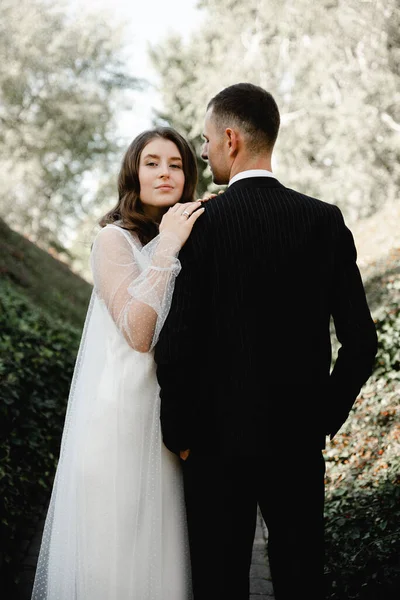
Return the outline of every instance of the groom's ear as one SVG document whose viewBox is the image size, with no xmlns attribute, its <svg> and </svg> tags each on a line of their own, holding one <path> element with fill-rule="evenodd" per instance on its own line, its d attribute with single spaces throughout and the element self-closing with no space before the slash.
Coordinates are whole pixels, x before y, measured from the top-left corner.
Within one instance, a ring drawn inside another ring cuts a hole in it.
<svg viewBox="0 0 400 600">
<path fill-rule="evenodd" d="M 226 141 L 230 155 L 236 155 L 238 150 L 239 140 L 238 132 L 231 128 L 227 128 L 225 131 L 226 139 Z"/>
</svg>

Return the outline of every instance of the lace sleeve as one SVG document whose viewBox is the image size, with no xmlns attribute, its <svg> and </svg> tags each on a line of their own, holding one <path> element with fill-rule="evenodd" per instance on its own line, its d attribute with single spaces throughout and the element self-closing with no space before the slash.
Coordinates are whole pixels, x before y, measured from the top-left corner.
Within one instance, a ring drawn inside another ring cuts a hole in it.
<svg viewBox="0 0 400 600">
<path fill-rule="evenodd" d="M 153 349 L 170 307 L 176 277 L 180 270 L 180 263 L 177 257 L 179 245 L 175 237 L 165 233 L 159 235 L 142 249 L 135 248 L 125 232 L 117 227 L 110 226 L 102 229 L 97 236 L 93 245 L 91 260 L 95 291 L 101 300 L 103 300 L 112 318 L 131 347 L 140 352 L 147 352 Z"/>
</svg>

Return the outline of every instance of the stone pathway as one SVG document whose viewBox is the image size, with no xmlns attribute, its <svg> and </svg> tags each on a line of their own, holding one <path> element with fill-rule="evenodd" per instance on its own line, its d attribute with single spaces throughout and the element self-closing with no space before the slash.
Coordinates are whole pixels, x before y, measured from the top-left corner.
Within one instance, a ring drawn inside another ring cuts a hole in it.
<svg viewBox="0 0 400 600">
<path fill-rule="evenodd" d="M 274 600 L 274 596 L 273 589 L 266 551 L 268 533 L 260 511 L 258 511 L 257 524 L 253 547 L 252 560 L 250 572 L 250 593 L 249 600 Z"/>
</svg>

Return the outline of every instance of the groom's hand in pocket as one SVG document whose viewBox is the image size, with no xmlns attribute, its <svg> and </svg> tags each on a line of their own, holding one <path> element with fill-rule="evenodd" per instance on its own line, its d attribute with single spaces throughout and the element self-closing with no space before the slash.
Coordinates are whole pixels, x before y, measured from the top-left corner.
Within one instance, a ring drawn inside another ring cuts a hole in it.
<svg viewBox="0 0 400 600">
<path fill-rule="evenodd" d="M 180 458 L 185 461 L 188 457 L 190 453 L 190 449 L 186 449 L 188 450 L 180 451 Z"/>
</svg>

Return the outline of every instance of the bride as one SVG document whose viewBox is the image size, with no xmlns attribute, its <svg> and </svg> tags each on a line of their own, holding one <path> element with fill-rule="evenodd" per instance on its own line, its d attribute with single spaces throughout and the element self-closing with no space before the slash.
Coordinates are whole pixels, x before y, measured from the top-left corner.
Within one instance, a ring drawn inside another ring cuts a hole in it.
<svg viewBox="0 0 400 600">
<path fill-rule="evenodd" d="M 185 139 L 173 129 L 162 127 L 143 132 L 133 140 L 123 159 L 118 179 L 119 202 L 100 222 L 101 228 L 93 241 L 91 262 L 94 284 L 70 390 L 59 459 L 41 545 L 31 600 L 189 600 L 192 596 L 189 552 L 186 529 L 186 518 L 179 458 L 163 446 L 159 418 L 159 393 L 153 351 L 169 309 L 175 281 L 181 267 L 177 255 L 204 209 L 194 196 L 197 179 L 196 157 Z"/>
</svg>

